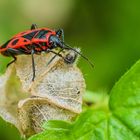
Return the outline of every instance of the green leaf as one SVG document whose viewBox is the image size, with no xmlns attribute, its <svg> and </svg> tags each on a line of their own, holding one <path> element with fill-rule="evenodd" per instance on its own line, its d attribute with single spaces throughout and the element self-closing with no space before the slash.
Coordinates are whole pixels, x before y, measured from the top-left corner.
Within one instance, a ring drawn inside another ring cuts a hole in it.
<svg viewBox="0 0 140 140">
<path fill-rule="evenodd" d="M 31 140 L 65 140 L 69 139 L 73 140 L 68 130 L 66 133 L 66 131 L 60 130 L 47 130 L 39 134 L 35 135 L 28 139 Z"/>
<path fill-rule="evenodd" d="M 83 96 L 83 100 L 86 102 L 90 102 L 95 104 L 101 101 L 103 96 L 102 95 L 101 93 L 97 93 L 89 91 L 86 91 Z"/>
<path fill-rule="evenodd" d="M 113 114 L 117 118 L 121 121 L 122 121 L 124 125 L 132 131 L 135 135 L 140 137 L 140 61 L 138 61 L 115 85 L 112 90 L 111 93 L 109 105 L 111 110 L 112 110 Z"/>
<path fill-rule="evenodd" d="M 66 131 L 70 129 L 71 127 L 71 123 L 65 121 L 59 120 L 51 120 L 49 121 L 44 123 L 43 126 L 44 129 L 48 129 L 52 130 L 50 129 L 59 130 L 66 130 Z"/>
<path fill-rule="evenodd" d="M 92 108 L 101 109 L 108 110 L 108 98 L 109 100 L 108 94 L 104 91 L 105 92 L 101 92 L 95 93 L 97 92 L 86 91 L 83 96 L 83 101 L 84 103 L 83 108 L 84 106 L 83 110 L 84 109 L 86 108 L 87 110 L 87 105 L 89 107 L 90 106 Z"/>
<path fill-rule="evenodd" d="M 121 78 L 115 85 L 111 91 L 110 96 L 110 98 L 108 104 L 109 110 L 99 109 L 90 109 L 80 115 L 73 123 L 69 123 L 64 121 L 49 121 L 47 122 L 42 126 L 46 129 L 41 133 L 33 136 L 28 140 L 60 140 L 58 139 L 65 140 L 139 140 L 140 138 L 140 61 L 138 61 L 125 75 L 121 77 Z"/>
</svg>

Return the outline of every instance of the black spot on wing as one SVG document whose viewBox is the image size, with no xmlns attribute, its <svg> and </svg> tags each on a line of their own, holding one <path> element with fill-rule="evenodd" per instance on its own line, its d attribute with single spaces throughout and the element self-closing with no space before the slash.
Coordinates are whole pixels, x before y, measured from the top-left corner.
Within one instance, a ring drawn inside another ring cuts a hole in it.
<svg viewBox="0 0 140 140">
<path fill-rule="evenodd" d="M 16 40 L 12 41 L 11 45 L 12 43 L 12 45 L 16 45 L 16 43 L 20 40 L 18 39 L 14 39 Z"/>
<path fill-rule="evenodd" d="M 38 31 L 34 31 L 25 35 L 22 36 L 25 38 L 31 40 Z"/>
<path fill-rule="evenodd" d="M 46 34 L 51 31 L 46 30 L 43 30 L 39 31 L 39 33 L 34 37 L 37 38 L 42 39 L 46 38 Z"/>
</svg>

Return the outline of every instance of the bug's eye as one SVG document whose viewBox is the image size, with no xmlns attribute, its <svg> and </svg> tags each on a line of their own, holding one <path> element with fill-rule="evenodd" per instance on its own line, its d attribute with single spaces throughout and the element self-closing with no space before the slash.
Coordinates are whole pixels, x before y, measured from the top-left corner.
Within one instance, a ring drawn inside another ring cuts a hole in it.
<svg viewBox="0 0 140 140">
<path fill-rule="evenodd" d="M 52 41 L 50 41 L 49 46 L 53 48 L 57 47 L 56 43 Z"/>
<path fill-rule="evenodd" d="M 49 43 L 49 46 L 53 46 L 54 44 L 53 40 L 52 42 L 51 40 Z"/>
</svg>

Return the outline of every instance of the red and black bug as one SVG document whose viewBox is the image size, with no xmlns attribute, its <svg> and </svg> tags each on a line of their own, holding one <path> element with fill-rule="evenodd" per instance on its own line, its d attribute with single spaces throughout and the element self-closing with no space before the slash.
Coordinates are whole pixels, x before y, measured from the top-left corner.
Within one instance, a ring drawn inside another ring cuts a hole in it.
<svg viewBox="0 0 140 140">
<path fill-rule="evenodd" d="M 32 59 L 33 75 L 32 81 L 34 81 L 35 75 L 35 67 L 34 58 L 34 54 L 41 54 L 41 52 L 45 52 L 47 53 L 51 52 L 55 54 L 56 57 L 57 55 L 63 58 L 65 61 L 66 62 L 70 63 L 70 60 L 67 59 L 60 54 L 64 49 L 67 49 L 72 50 L 79 54 L 80 55 L 85 59 L 93 66 L 91 62 L 89 62 L 89 60 L 79 52 L 73 48 L 72 48 L 64 43 L 64 33 L 62 29 L 60 29 L 56 31 L 46 28 L 37 28 L 36 24 L 32 24 L 31 29 L 24 32 L 22 32 L 14 36 L 4 44 L 0 47 L 0 53 L 5 56 L 11 57 L 15 58 L 6 66 L 8 66 L 14 62 L 16 61 L 16 55 L 26 54 L 27 55 L 31 55 Z M 52 50 L 56 48 L 59 47 L 60 49 L 61 50 L 57 53 L 54 51 Z M 55 58 L 53 56 L 53 58 L 50 62 Z"/>
</svg>

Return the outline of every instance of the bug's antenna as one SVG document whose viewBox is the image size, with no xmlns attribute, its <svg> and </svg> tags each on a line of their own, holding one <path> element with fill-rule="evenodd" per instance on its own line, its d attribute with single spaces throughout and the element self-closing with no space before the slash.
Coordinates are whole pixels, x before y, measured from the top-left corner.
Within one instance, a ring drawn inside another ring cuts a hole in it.
<svg viewBox="0 0 140 140">
<path fill-rule="evenodd" d="M 94 66 L 92 62 L 86 57 L 75 49 L 66 44 L 64 44 L 64 49 L 68 49 L 72 50 L 78 54 L 88 62 L 92 67 L 93 69 Z"/>
</svg>

